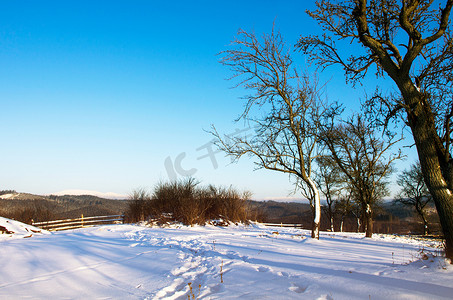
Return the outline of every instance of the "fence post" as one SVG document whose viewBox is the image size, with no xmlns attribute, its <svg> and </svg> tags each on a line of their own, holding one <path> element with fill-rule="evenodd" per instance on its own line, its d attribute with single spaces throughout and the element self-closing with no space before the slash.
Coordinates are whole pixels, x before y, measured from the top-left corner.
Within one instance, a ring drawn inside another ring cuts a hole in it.
<svg viewBox="0 0 453 300">
<path fill-rule="evenodd" d="M 81 214 L 81 225 L 82 229 L 84 225 L 83 222 L 83 214 Z"/>
</svg>

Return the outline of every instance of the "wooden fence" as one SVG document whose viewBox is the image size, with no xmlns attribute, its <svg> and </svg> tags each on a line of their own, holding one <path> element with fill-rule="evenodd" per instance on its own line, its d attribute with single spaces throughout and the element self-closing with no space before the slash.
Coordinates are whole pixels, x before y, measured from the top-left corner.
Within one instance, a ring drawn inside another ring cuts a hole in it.
<svg viewBox="0 0 453 300">
<path fill-rule="evenodd" d="M 46 230 L 53 231 L 65 230 L 74 229 L 93 226 L 98 225 L 123 223 L 124 219 L 124 215 L 111 215 L 103 216 L 85 217 L 81 214 L 81 218 L 71 219 L 58 220 L 42 222 L 32 222 L 32 225 Z"/>
<path fill-rule="evenodd" d="M 302 228 L 303 226 L 303 224 L 294 224 L 278 223 L 261 223 L 266 226 L 279 227 L 287 227 L 298 228 Z"/>
</svg>

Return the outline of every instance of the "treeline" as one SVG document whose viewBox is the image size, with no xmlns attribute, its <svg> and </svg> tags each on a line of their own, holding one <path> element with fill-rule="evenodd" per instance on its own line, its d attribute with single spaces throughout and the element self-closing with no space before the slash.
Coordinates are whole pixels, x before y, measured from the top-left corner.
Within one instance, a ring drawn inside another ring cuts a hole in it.
<svg viewBox="0 0 453 300">
<path fill-rule="evenodd" d="M 0 190 L 0 196 L 8 194 L 16 194 L 16 191 L 14 190 Z"/>
<path fill-rule="evenodd" d="M 55 205 L 48 201 L 41 199 L 31 199 L 29 200 L 7 200 L 1 201 L 0 215 L 7 218 L 19 221 L 25 223 L 30 224 L 34 221 L 47 221 L 56 219 L 55 210 Z"/>
<path fill-rule="evenodd" d="M 423 227 L 416 213 L 409 207 L 398 202 L 392 201 L 386 201 L 375 207 L 375 212 L 374 229 L 376 233 L 415 234 L 423 234 Z M 312 219 L 312 212 L 309 203 L 269 201 L 250 201 L 249 204 L 252 211 L 256 212 L 259 216 L 259 220 L 266 223 L 281 223 L 302 224 L 302 228 L 307 229 L 311 229 Z M 337 211 L 334 206 L 332 212 L 334 216 L 333 221 L 333 230 L 338 232 L 342 231 L 347 232 L 363 232 L 364 228 L 360 225 L 363 223 L 357 221 L 357 216 L 352 212 L 345 214 L 342 209 Z M 441 233 L 439 220 L 435 211 L 435 207 L 431 204 L 427 211 L 427 218 L 430 224 L 430 233 L 436 235 Z M 323 231 L 332 231 L 332 226 L 327 204 L 322 205 L 320 229 Z"/>
<path fill-rule="evenodd" d="M 213 221 L 221 225 L 231 222 L 247 222 L 258 217 L 257 211 L 251 211 L 249 203 L 250 193 L 246 192 L 242 193 L 231 187 L 227 188 L 210 185 L 205 187 L 200 186 L 198 182 L 192 178 L 170 182 L 162 182 L 155 187 L 151 194 L 142 189 L 135 190 L 131 195 L 128 208 L 126 215 L 126 221 L 131 222 L 146 221 L 155 222 L 160 224 L 172 221 L 180 222 L 186 225 L 205 224 L 208 222 Z"/>
</svg>

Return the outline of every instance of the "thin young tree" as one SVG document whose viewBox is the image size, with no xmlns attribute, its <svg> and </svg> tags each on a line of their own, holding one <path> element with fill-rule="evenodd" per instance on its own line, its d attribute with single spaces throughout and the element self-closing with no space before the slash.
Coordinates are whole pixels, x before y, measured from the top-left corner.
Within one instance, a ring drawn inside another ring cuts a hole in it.
<svg viewBox="0 0 453 300">
<path fill-rule="evenodd" d="M 234 73 L 233 78 L 241 78 L 237 85 L 251 91 L 249 95 L 245 96 L 246 103 L 244 111 L 238 121 L 242 119 L 252 124 L 256 130 L 252 137 L 242 136 L 229 137 L 220 135 L 213 126 L 212 132 L 216 139 L 217 146 L 227 154 L 237 159 L 249 154 L 254 158 L 257 167 L 288 174 L 294 178 L 297 185 L 299 180 L 310 188 L 314 196 L 315 215 L 312 236 L 319 239 L 319 227 L 321 214 L 319 192 L 318 188 L 312 177 L 312 166 L 318 150 L 319 121 L 325 109 L 321 94 L 316 81 L 298 73 L 293 67 L 293 62 L 290 55 L 292 51 L 284 42 L 280 33 L 273 31 L 269 34 L 263 35 L 262 39 L 258 39 L 253 33 L 239 31 L 239 37 L 233 41 L 232 49 L 222 52 L 221 63 L 231 69 Z"/>
<path fill-rule="evenodd" d="M 316 226 L 321 225 L 315 223 L 317 211 L 315 195 L 312 188 L 302 180 L 296 180 L 296 185 L 295 183 L 293 194 L 297 193 L 298 192 L 300 193 L 302 197 L 308 200 L 312 215 L 312 220 L 313 220 L 311 225 L 312 231 L 312 237 L 314 234 Z M 320 210 L 319 208 L 319 214 L 321 214 L 321 207 L 319 203 Z"/>
<path fill-rule="evenodd" d="M 350 205 L 349 210 L 353 216 L 356 222 L 356 233 L 358 233 L 363 229 L 362 222 L 364 218 L 363 214 L 364 215 L 362 206 L 356 201 L 350 201 Z M 352 198 L 352 194 L 351 192 L 351 196 Z"/>
<path fill-rule="evenodd" d="M 330 229 L 333 233 L 335 230 L 335 211 L 336 203 L 340 194 L 341 189 L 344 182 L 341 171 L 337 164 L 332 156 L 324 155 L 319 157 L 316 161 L 317 165 L 315 172 L 315 179 L 325 199 L 326 204 L 323 208 L 329 220 L 330 224 Z"/>
<path fill-rule="evenodd" d="M 405 205 L 413 207 L 423 222 L 423 234 L 425 235 L 429 233 L 428 222 L 425 209 L 428 203 L 432 202 L 432 198 L 424 181 L 423 174 L 419 162 L 417 162 L 411 166 L 409 170 L 405 170 L 398 176 L 397 183 L 401 188 L 400 192 L 396 198 L 395 201 L 399 202 Z"/>
<path fill-rule="evenodd" d="M 373 229 L 373 210 L 378 201 L 388 193 L 386 186 L 387 184 L 386 180 L 393 170 L 392 165 L 394 161 L 401 158 L 401 153 L 390 153 L 392 146 L 400 139 L 395 139 L 393 135 L 387 136 L 385 140 L 377 137 L 372 127 L 362 120 L 361 116 L 355 116 L 343 124 L 338 124 L 326 130 L 323 139 L 332 156 L 340 169 L 347 178 L 351 188 L 353 199 L 360 204 L 365 222 L 366 230 L 366 237 L 372 237 Z"/>
<path fill-rule="evenodd" d="M 335 203 L 335 210 L 339 215 L 340 223 L 339 227 L 339 231 L 342 232 L 344 231 L 344 222 L 349 213 L 353 213 L 355 217 L 354 203 L 352 203 L 351 198 L 351 194 L 350 190 L 346 187 L 342 189 L 337 201 Z M 359 223 L 357 228 L 361 228 Z"/>
<path fill-rule="evenodd" d="M 380 115 L 385 126 L 394 118 L 400 118 L 410 127 L 416 146 L 424 178 L 436 206 L 446 243 L 446 256 L 453 260 L 453 165 L 451 140 L 453 111 L 452 87 L 453 51 L 452 25 L 449 21 L 453 0 L 435 2 L 427 0 L 416 1 L 412 0 L 372 0 L 322 1 L 316 2 L 317 10 L 307 12 L 325 30 L 322 36 L 306 36 L 299 39 L 298 47 L 314 62 L 323 68 L 336 64 L 343 68 L 347 79 L 355 81 L 362 79 L 369 70 L 374 71 L 378 76 L 385 77 L 395 84 L 397 92 L 387 97 L 379 94 L 366 104 Z M 342 41 L 347 45 L 348 52 L 340 52 Z M 353 51 L 349 51 L 351 44 L 360 46 Z"/>
</svg>

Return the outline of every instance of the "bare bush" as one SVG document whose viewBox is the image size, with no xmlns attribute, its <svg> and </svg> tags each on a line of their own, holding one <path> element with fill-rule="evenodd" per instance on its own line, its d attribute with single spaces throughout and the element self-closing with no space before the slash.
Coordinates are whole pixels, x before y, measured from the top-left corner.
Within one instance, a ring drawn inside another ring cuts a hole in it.
<svg viewBox="0 0 453 300">
<path fill-rule="evenodd" d="M 128 208 L 126 212 L 125 217 L 126 222 L 135 222 L 144 221 L 149 214 L 149 209 L 150 195 L 144 188 L 140 188 L 135 190 L 130 194 Z"/>
<path fill-rule="evenodd" d="M 161 223 L 171 220 L 181 222 L 186 225 L 205 224 L 209 221 L 221 219 L 227 222 L 246 222 L 252 215 L 249 208 L 248 201 L 250 197 L 250 192 L 241 193 L 231 187 L 227 188 L 210 185 L 206 187 L 200 187 L 199 182 L 192 178 L 188 178 L 183 180 L 168 182 L 161 182 L 155 188 L 151 196 L 145 195 L 139 191 L 131 201 L 129 205 L 129 216 L 128 220 L 134 222 L 149 219 L 153 219 Z"/>
</svg>

